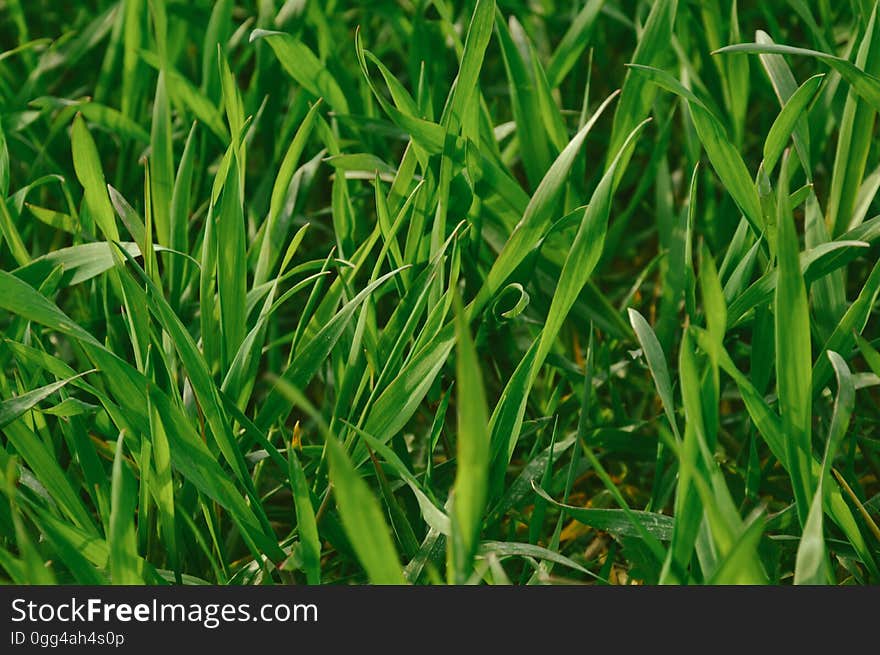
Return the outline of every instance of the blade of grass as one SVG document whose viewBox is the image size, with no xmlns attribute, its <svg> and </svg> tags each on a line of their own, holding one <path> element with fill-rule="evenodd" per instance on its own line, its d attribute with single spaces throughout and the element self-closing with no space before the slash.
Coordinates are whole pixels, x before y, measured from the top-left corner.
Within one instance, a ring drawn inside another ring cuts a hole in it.
<svg viewBox="0 0 880 655">
<path fill-rule="evenodd" d="M 379 504 L 372 492 L 358 473 L 341 444 L 333 437 L 328 435 L 326 446 L 330 467 L 330 477 L 343 525 L 351 543 L 372 584 L 383 585 L 400 585 L 405 584 L 401 566 L 386 522 Z"/>
<path fill-rule="evenodd" d="M 787 156 L 783 156 L 777 200 L 778 214 L 778 262 L 779 276 L 774 299 L 777 385 L 786 452 L 800 520 L 802 524 L 806 521 L 810 499 L 815 491 L 810 467 L 811 441 L 811 356 L 810 320 L 805 285 L 799 262 L 799 246 L 793 218 L 788 203 L 787 176 Z"/>
<path fill-rule="evenodd" d="M 456 323 L 457 437 L 456 475 L 452 493 L 452 508 L 450 512 L 451 534 L 449 541 L 448 564 L 450 582 L 461 584 L 469 577 L 483 522 L 487 493 L 490 458 L 488 420 L 485 394 L 477 353 L 473 342 L 460 298 L 456 296 L 455 305 Z"/>
</svg>

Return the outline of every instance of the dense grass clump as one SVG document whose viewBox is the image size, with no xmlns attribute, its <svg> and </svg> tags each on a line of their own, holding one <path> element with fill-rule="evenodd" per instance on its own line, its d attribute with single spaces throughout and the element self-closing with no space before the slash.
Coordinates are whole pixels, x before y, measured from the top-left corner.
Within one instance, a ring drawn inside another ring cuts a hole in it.
<svg viewBox="0 0 880 655">
<path fill-rule="evenodd" d="M 476 583 L 505 584 L 880 583 L 880 336 L 877 298 L 880 291 L 880 157 L 873 134 L 880 103 L 880 17 L 871 1 L 770 3 L 721 0 L 549 0 L 269 1 L 98 0 L 60 3 L 5 0 L 0 23 L 0 580 L 17 583 Z"/>
</svg>

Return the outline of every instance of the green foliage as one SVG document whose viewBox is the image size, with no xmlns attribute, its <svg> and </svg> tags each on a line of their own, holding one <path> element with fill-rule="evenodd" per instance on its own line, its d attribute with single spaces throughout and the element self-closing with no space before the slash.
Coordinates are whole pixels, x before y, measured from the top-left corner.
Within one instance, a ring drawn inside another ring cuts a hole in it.
<svg viewBox="0 0 880 655">
<path fill-rule="evenodd" d="M 871 138 L 880 106 L 880 25 L 872 3 L 775 6 L 766 3 L 587 0 L 537 3 L 484 0 L 399 3 L 98 0 L 90 3 L 13 3 L 0 28 L 0 582 L 101 584 L 448 583 L 880 584 L 880 334 L 878 330 L 880 153 Z"/>
</svg>

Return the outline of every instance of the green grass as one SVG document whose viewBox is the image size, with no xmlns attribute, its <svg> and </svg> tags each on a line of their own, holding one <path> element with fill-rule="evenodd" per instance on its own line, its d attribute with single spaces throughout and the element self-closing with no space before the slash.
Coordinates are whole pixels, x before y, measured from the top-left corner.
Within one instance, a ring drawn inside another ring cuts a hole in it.
<svg viewBox="0 0 880 655">
<path fill-rule="evenodd" d="M 880 24 L 872 2 L 486 1 L 482 0 L 198 2 L 133 0 L 58 3 L 6 0 L 0 17 L 0 581 L 16 583 L 349 584 L 353 583 L 474 584 L 880 584 L 880 201 L 880 155 L 873 137 L 880 104 Z"/>
</svg>

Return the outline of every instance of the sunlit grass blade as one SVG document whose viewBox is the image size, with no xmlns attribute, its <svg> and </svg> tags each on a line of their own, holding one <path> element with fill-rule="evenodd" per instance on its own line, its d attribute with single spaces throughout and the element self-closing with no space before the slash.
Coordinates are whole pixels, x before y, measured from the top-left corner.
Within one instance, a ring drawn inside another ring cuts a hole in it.
<svg viewBox="0 0 880 655">
<path fill-rule="evenodd" d="M 478 76 L 483 64 L 485 51 L 491 38 L 495 8 L 495 0 L 477 0 L 467 30 L 458 71 L 440 121 L 443 126 L 457 131 L 457 126 L 463 122 L 465 112 L 469 106 L 478 87 Z"/>
<path fill-rule="evenodd" d="M 94 371 L 94 369 L 32 390 L 7 400 L 0 401 L 0 429 L 37 405 L 72 381 Z"/>
<path fill-rule="evenodd" d="M 825 481 L 829 474 L 834 457 L 848 428 L 855 401 L 855 390 L 850 371 L 843 359 L 835 352 L 829 350 L 828 355 L 837 377 L 838 389 L 822 462 L 822 469 L 817 487 L 798 548 L 794 580 L 795 584 L 826 584 L 829 580 L 830 570 L 827 548 L 824 537 L 823 514 L 822 506 Z"/>
<path fill-rule="evenodd" d="M 320 105 L 315 103 L 301 123 L 285 154 L 274 182 L 271 195 L 269 213 L 267 217 L 259 256 L 254 273 L 254 287 L 266 280 L 281 251 L 282 227 L 278 223 L 283 207 L 289 193 L 289 186 L 315 122 L 315 118 Z"/>
<path fill-rule="evenodd" d="M 170 102 L 167 95 L 164 70 L 159 72 L 153 110 L 150 167 L 153 216 L 158 244 L 168 247 L 174 247 L 171 236 L 171 210 L 174 181 L 174 163 L 172 143 Z"/>
<path fill-rule="evenodd" d="M 400 563 L 384 516 L 377 500 L 352 463 L 343 447 L 334 437 L 330 436 L 325 443 L 330 465 L 330 476 L 343 525 L 352 545 L 372 584 L 397 585 L 405 583 Z"/>
<path fill-rule="evenodd" d="M 143 581 L 138 571 L 138 561 L 135 538 L 134 510 L 137 502 L 136 479 L 125 463 L 124 450 L 124 432 L 121 432 L 116 444 L 112 477 L 112 507 L 110 519 L 110 530 L 108 538 L 110 549 L 109 565 L 111 578 L 114 583 L 122 585 L 142 584 Z"/>
<path fill-rule="evenodd" d="M 611 163 L 594 191 L 565 260 L 548 313 L 548 318 L 541 336 L 535 361 L 541 364 L 549 352 L 550 348 L 571 308 L 599 261 L 603 247 L 611 209 L 611 202 L 614 189 L 614 180 L 620 165 L 628 161 L 628 156 L 634 146 L 641 131 L 649 121 L 647 120 L 638 125 L 627 137 L 616 157 Z"/>
<path fill-rule="evenodd" d="M 672 384 L 665 356 L 654 332 L 644 318 L 637 310 L 630 308 L 628 314 L 632 327 L 641 346 L 658 394 L 661 400 L 665 414 L 676 437 L 680 438 L 675 412 L 675 405 L 672 392 Z"/>
<path fill-rule="evenodd" d="M 484 285 L 473 302 L 473 307 L 480 308 L 499 290 L 508 277 L 532 249 L 547 227 L 563 191 L 566 179 L 585 140 L 603 111 L 618 94 L 614 93 L 596 111 L 590 120 L 572 139 L 547 172 L 529 202 L 522 217 L 492 266 L 486 278 Z"/>
<path fill-rule="evenodd" d="M 287 451 L 289 466 L 289 476 L 293 493 L 298 529 L 303 555 L 303 561 L 308 583 L 313 584 L 320 584 L 321 573 L 320 568 L 320 562 L 321 548 L 314 509 L 310 495 L 306 478 L 297 454 L 292 446 Z"/>
<path fill-rule="evenodd" d="M 77 177 L 84 189 L 85 197 L 85 205 L 91 216 L 107 240 L 118 241 L 119 235 L 113 211 L 108 194 L 103 170 L 95 143 L 81 115 L 77 115 L 73 124 L 71 138 L 74 166 Z"/>
<path fill-rule="evenodd" d="M 488 412 L 478 358 L 469 330 L 462 303 L 457 298 L 456 307 L 456 370 L 458 383 L 456 397 L 457 421 L 457 442 L 456 475 L 452 493 L 453 501 L 450 514 L 451 526 L 448 561 L 450 580 L 460 584 L 466 580 L 469 574 L 481 530 L 487 495 L 490 458 L 488 420 Z"/>
<path fill-rule="evenodd" d="M 774 298 L 777 387 L 787 457 L 800 519 L 805 522 L 814 487 L 810 464 L 812 451 L 811 442 L 811 370 L 812 366 L 810 320 L 805 285 L 799 262 L 799 246 L 793 218 L 788 203 L 787 178 L 787 158 L 783 158 L 777 204 L 779 210 L 778 221 L 779 277 Z"/>
<path fill-rule="evenodd" d="M 327 70 L 325 66 L 305 44 L 288 34 L 259 29 L 253 31 L 250 36 L 250 42 L 260 39 L 265 40 L 272 48 L 285 71 L 304 88 L 317 98 L 322 97 L 335 110 L 343 114 L 349 114 L 349 105 L 345 95 L 334 78 Z"/>
<path fill-rule="evenodd" d="M 852 226 L 851 222 L 859 188 L 863 181 L 871 141 L 862 137 L 864 133 L 872 132 L 879 107 L 859 95 L 859 90 L 855 87 L 849 91 L 841 120 L 830 190 L 826 213 L 826 218 L 830 234 L 835 237 Z M 876 2 L 860 42 L 855 62 L 856 67 L 874 80 L 880 73 L 880 26 L 877 22 Z"/>
<path fill-rule="evenodd" d="M 152 450 L 152 494 L 159 513 L 159 518 L 162 528 L 162 540 L 167 548 L 170 564 L 177 578 L 178 584 L 181 580 L 181 559 L 178 544 L 178 530 L 175 518 L 174 483 L 172 472 L 171 451 L 163 423 L 148 397 Z"/>
<path fill-rule="evenodd" d="M 514 118 L 516 125 L 521 160 L 532 188 L 536 188 L 550 165 L 551 159 L 549 139 L 544 131 L 538 127 L 542 125 L 534 81 L 513 40 L 503 18 L 499 13 L 495 21 L 508 78 Z"/>
<path fill-rule="evenodd" d="M 817 93 L 824 79 L 824 75 L 816 75 L 809 78 L 792 94 L 771 126 L 764 143 L 763 154 L 763 165 L 766 175 L 771 175 L 791 135 L 802 120 L 802 116 Z"/>
<path fill-rule="evenodd" d="M 813 57 L 823 62 L 840 74 L 842 78 L 848 82 L 857 93 L 876 109 L 880 108 L 880 79 L 866 72 L 847 60 L 827 53 L 808 49 L 770 43 L 747 43 L 728 46 L 719 49 L 713 54 L 732 53 L 775 54 L 782 55 L 796 55 Z"/>
<path fill-rule="evenodd" d="M 778 54 L 760 54 L 759 59 L 769 79 L 779 103 L 783 109 L 799 87 L 790 68 L 784 57 Z M 812 180 L 811 145 L 809 125 L 805 118 L 796 122 L 793 131 L 792 138 L 797 152 L 808 178 Z M 757 30 L 755 35 L 756 43 L 774 43 L 769 35 L 761 30 Z"/>
</svg>

